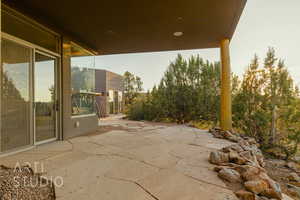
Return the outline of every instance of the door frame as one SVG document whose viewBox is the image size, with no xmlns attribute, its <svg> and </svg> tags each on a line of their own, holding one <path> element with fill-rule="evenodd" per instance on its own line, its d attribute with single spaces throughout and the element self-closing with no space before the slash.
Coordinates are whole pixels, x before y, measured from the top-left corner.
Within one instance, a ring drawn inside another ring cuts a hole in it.
<svg viewBox="0 0 300 200">
<path fill-rule="evenodd" d="M 18 147 L 7 151 L 2 152 L 0 147 L 0 157 L 8 155 L 18 152 L 25 151 L 34 147 L 35 146 L 49 142 L 55 141 L 57 140 L 61 140 L 62 136 L 62 105 L 61 82 L 61 54 L 51 51 L 40 46 L 24 40 L 7 33 L 1 31 L 0 39 L 6 39 L 29 48 L 31 49 L 31 54 L 30 59 L 31 61 L 29 73 L 29 83 L 30 89 L 29 87 L 30 103 L 30 126 L 29 124 L 30 130 L 30 144 L 22 147 Z M 37 52 L 47 56 L 53 57 L 56 59 L 55 72 L 56 96 L 57 103 L 59 108 L 56 114 L 55 126 L 56 130 L 56 137 L 52 139 L 44 141 L 39 142 L 35 142 L 35 126 L 34 93 L 34 76 L 35 56 L 35 52 Z M 1 126 L 1 121 L 0 123 L 0 128 Z M 1 120 L 1 114 L 0 119 Z M 1 129 L 0 130 L 1 135 Z M 0 146 L 1 148 L 1 143 Z"/>
<path fill-rule="evenodd" d="M 61 109 L 57 110 L 57 106 L 59 106 L 59 94 L 58 96 L 59 91 L 58 72 L 59 60 L 56 56 L 51 54 L 47 52 L 47 53 L 43 51 L 38 48 L 34 48 L 33 51 L 33 59 L 32 74 L 32 78 L 33 86 L 32 84 L 33 92 L 33 100 L 32 98 L 33 104 L 32 116 L 33 124 L 33 143 L 35 146 L 54 141 L 58 140 L 59 132 L 59 116 L 60 110 Z M 37 141 L 36 122 L 36 115 L 35 96 L 35 82 L 36 78 L 35 75 L 35 67 L 36 63 L 35 60 L 35 56 L 37 53 L 54 59 L 54 71 L 55 99 L 54 103 L 55 109 L 55 121 L 54 119 L 55 127 L 55 137 L 45 140 L 41 141 Z"/>
</svg>

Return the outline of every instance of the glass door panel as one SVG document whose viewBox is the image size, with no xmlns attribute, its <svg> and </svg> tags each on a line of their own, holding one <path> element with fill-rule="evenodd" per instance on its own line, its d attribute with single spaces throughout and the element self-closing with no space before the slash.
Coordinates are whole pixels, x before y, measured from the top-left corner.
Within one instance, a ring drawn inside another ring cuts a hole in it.
<svg viewBox="0 0 300 200">
<path fill-rule="evenodd" d="M 32 138 L 30 132 L 30 114 L 31 110 L 30 107 L 31 103 L 30 99 L 30 81 L 31 57 L 32 50 L 9 40 L 2 39 L 1 48 L 1 123 L 1 132 L 0 136 L 1 146 L 1 151 L 6 151 L 25 146 L 30 145 Z"/>
<path fill-rule="evenodd" d="M 56 98 L 55 72 L 56 60 L 55 58 L 38 53 L 35 53 L 34 82 L 35 90 L 34 88 L 35 94 L 35 142 L 40 142 L 51 139 L 56 138 L 56 110 L 55 106 Z"/>
</svg>

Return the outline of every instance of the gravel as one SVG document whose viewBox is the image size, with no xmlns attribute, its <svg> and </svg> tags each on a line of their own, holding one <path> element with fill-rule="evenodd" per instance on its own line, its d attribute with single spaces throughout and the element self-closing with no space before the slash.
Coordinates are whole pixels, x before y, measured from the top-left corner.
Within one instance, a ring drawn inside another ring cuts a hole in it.
<svg viewBox="0 0 300 200">
<path fill-rule="evenodd" d="M 4 166 L 0 166 L 0 200 L 16 200 L 14 199 L 23 200 L 56 200 L 55 193 L 55 188 L 53 183 L 40 175 L 41 174 L 35 174 L 31 168 L 27 166 L 23 166 L 15 169 L 13 168 L 9 168 Z"/>
</svg>

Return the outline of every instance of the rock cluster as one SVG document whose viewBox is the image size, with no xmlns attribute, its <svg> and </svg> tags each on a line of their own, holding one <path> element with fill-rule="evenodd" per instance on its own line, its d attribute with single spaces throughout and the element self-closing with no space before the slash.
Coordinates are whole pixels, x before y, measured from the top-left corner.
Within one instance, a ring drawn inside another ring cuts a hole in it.
<svg viewBox="0 0 300 200">
<path fill-rule="evenodd" d="M 4 166 L 0 166 L 0 199 L 3 200 L 21 199 L 26 200 L 55 200 L 55 188 L 53 183 L 37 174 L 35 174 L 31 168 L 26 166 L 22 167 L 14 168 L 8 168 Z"/>
<path fill-rule="evenodd" d="M 286 167 L 299 174 L 300 172 L 300 168 L 299 164 L 296 163 L 292 161 L 289 161 L 285 163 L 285 167 Z"/>
<path fill-rule="evenodd" d="M 239 136 L 228 131 L 223 131 L 216 128 L 209 131 L 216 137 L 219 138 L 227 139 L 236 143 L 229 146 L 225 147 L 220 150 L 216 151 L 210 153 L 209 161 L 213 164 L 218 165 L 214 169 L 218 174 L 220 178 L 230 183 L 240 184 L 242 189 L 235 192 L 237 196 L 242 200 L 255 200 L 282 199 L 282 192 L 279 184 L 272 179 L 268 176 L 266 171 L 264 168 L 265 164 L 263 155 L 256 142 L 253 138 Z"/>
<path fill-rule="evenodd" d="M 288 182 L 286 185 L 287 185 L 288 192 L 295 197 L 300 198 L 300 178 L 298 174 L 294 172 L 291 173 L 287 176 Z"/>
</svg>

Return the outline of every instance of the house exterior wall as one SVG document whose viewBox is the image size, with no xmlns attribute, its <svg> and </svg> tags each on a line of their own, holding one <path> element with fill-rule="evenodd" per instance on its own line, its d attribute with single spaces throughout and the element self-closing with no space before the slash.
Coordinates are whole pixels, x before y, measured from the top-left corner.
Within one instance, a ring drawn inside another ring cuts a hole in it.
<svg viewBox="0 0 300 200">
<path fill-rule="evenodd" d="M 96 99 L 96 103 L 98 107 L 98 112 L 100 112 L 98 115 L 101 117 L 106 117 L 108 113 L 107 114 L 108 110 L 107 105 L 108 104 L 107 89 L 107 83 L 106 74 L 106 70 L 96 69 L 95 72 L 95 89 L 97 93 L 101 93 L 102 96 L 97 96 Z"/>
<path fill-rule="evenodd" d="M 72 116 L 71 99 L 71 42 L 77 42 L 70 39 L 66 36 L 58 33 L 47 27 L 47 25 L 38 23 L 33 19 L 18 11 L 1 3 L 0 12 L 1 10 L 0 26 L 1 42 L 3 38 L 12 40 L 18 44 L 22 42 L 25 44 L 30 46 L 32 56 L 36 50 L 42 50 L 47 54 L 55 56 L 57 59 L 56 71 L 57 97 L 58 99 L 56 108 L 59 110 L 57 116 L 56 124 L 57 134 L 57 140 L 62 140 L 94 131 L 98 128 L 98 118 L 96 114 L 94 114 L 83 116 Z M 33 109 L 30 109 L 30 127 L 31 141 L 30 146 L 38 145 L 34 140 L 34 120 L 33 116 L 34 114 Z M 0 154 L 3 153 L 1 145 L 3 141 L 1 140 L 2 120 L 0 119 Z M 33 68 L 35 61 L 33 58 L 30 65 L 30 73 L 34 73 Z M 11 150 L 14 151 L 18 151 L 29 147 L 27 146 L 21 146 L 20 148 Z M 30 83 L 30 90 L 34 90 L 34 85 Z M 33 76 L 30 75 L 30 82 L 33 82 Z M 34 101 L 32 96 L 30 96 L 30 101 Z M 6 23 L 5 31 L 2 26 Z M 2 85 L 0 89 L 2 95 Z M 1 31 L 6 32 L 3 35 Z M 2 113 L 0 109 L 0 117 Z M 4 153 L 8 153 L 5 150 Z M 2 105 L 0 107 L 1 110 Z"/>
<path fill-rule="evenodd" d="M 106 92 L 107 90 L 107 84 L 106 80 L 107 82 L 106 70 L 96 69 L 95 72 L 95 87 L 97 92 Z"/>
<path fill-rule="evenodd" d="M 123 76 L 120 75 L 109 71 L 106 71 L 107 88 L 107 90 L 122 91 L 123 91 Z"/>
<path fill-rule="evenodd" d="M 103 93 L 103 95 L 96 98 L 97 104 L 99 105 L 101 112 L 101 117 L 104 117 L 110 114 L 111 114 L 111 107 L 115 108 L 116 106 L 114 103 L 113 106 L 110 99 L 114 100 L 113 99 L 110 94 L 114 94 L 115 92 L 116 91 L 123 94 L 123 76 L 120 75 L 109 71 L 100 69 L 96 69 L 95 74 L 96 88 L 96 92 L 99 93 Z M 123 103 L 119 103 L 121 104 L 117 106 L 122 108 Z"/>
<path fill-rule="evenodd" d="M 63 133 L 62 138 L 65 139 L 73 137 L 87 133 L 96 130 L 98 126 L 98 117 L 95 115 L 89 116 L 72 116 L 71 105 L 71 49 L 70 40 L 64 37 L 63 41 L 62 74 L 62 117 Z"/>
</svg>

